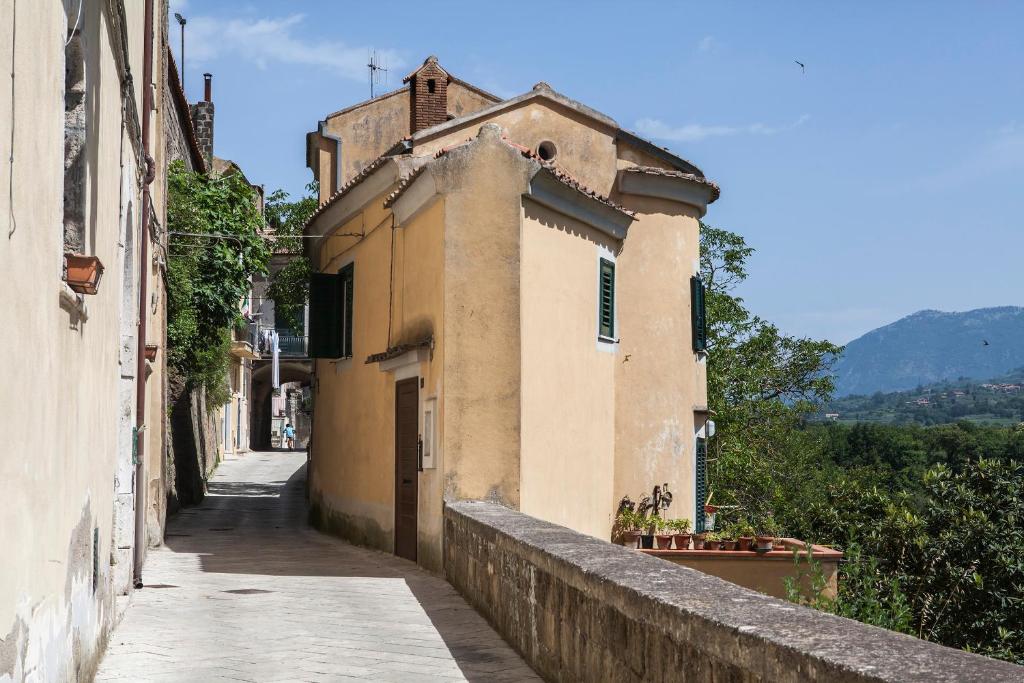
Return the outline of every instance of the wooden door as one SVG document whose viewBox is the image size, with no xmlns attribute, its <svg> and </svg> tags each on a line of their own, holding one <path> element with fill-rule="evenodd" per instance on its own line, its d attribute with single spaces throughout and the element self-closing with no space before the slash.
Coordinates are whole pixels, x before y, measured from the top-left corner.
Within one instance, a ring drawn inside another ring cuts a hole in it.
<svg viewBox="0 0 1024 683">
<path fill-rule="evenodd" d="M 396 382 L 395 420 L 395 555 L 414 561 L 417 559 L 418 458 L 418 398 L 419 378 L 413 378 Z"/>
</svg>

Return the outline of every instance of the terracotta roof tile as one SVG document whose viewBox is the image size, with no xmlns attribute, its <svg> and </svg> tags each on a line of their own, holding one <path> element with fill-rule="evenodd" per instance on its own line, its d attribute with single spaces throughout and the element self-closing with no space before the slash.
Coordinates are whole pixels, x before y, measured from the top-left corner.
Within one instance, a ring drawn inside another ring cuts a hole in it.
<svg viewBox="0 0 1024 683">
<path fill-rule="evenodd" d="M 365 180 L 390 159 L 395 158 L 394 156 L 382 155 L 371 162 L 352 178 L 323 202 L 318 207 L 306 222 L 307 227 L 313 223 L 317 218 L 335 203 L 344 195 L 353 188 Z"/>
<path fill-rule="evenodd" d="M 684 179 L 704 185 L 710 188 L 711 192 L 711 198 L 709 203 L 716 201 L 720 196 L 720 189 L 717 184 L 703 176 L 685 172 L 655 167 L 643 166 L 633 166 L 622 169 L 625 172 L 670 177 L 675 177 Z"/>
<path fill-rule="evenodd" d="M 506 144 L 516 150 L 523 156 L 537 162 L 547 172 L 564 184 L 581 193 L 620 212 L 635 217 L 635 213 L 615 203 L 609 198 L 586 186 L 569 174 L 562 170 L 554 163 L 543 159 L 528 147 L 512 141 L 507 136 L 502 135 L 501 139 Z M 404 179 L 399 185 L 385 200 L 385 206 L 389 207 L 394 204 L 424 169 L 425 164 Z M 432 156 L 436 159 L 446 155 L 453 150 L 458 149 L 471 143 L 476 139 L 472 137 L 463 142 L 454 144 L 440 149 Z"/>
<path fill-rule="evenodd" d="M 629 216 L 635 216 L 635 212 L 619 205 L 606 196 L 588 187 L 560 168 L 553 162 L 544 160 L 530 148 L 512 141 L 503 135 L 502 140 L 507 144 L 517 150 L 524 156 L 537 162 L 557 179 L 564 184 L 589 197 Z"/>
</svg>

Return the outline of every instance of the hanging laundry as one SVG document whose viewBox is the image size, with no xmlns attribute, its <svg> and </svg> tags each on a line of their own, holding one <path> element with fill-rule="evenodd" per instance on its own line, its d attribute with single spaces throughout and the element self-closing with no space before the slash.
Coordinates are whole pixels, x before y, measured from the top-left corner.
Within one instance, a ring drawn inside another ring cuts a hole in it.
<svg viewBox="0 0 1024 683">
<path fill-rule="evenodd" d="M 279 360 L 279 337 L 276 331 L 271 331 L 272 339 L 272 386 L 275 390 L 280 387 Z"/>
</svg>

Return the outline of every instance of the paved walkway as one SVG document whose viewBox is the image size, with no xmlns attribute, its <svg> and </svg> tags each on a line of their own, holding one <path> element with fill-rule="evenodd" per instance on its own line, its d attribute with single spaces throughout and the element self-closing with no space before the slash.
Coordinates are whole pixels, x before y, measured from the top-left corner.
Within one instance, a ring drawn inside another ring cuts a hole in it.
<svg viewBox="0 0 1024 683">
<path fill-rule="evenodd" d="M 368 680 L 383 681 L 540 681 L 521 659 L 445 581 L 391 555 L 355 547 L 306 527 L 304 493 L 304 453 L 253 453 L 221 465 L 202 506 L 182 511 L 169 523 L 165 547 L 150 551 L 144 571 L 145 588 L 136 592 L 121 624 L 116 629 L 96 680 L 141 683 L 248 681 L 267 683 Z"/>
</svg>

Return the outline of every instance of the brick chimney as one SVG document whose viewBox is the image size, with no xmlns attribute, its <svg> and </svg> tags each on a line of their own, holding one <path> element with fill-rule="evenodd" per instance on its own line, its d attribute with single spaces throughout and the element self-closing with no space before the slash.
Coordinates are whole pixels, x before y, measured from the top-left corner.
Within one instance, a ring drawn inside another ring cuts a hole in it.
<svg viewBox="0 0 1024 683">
<path fill-rule="evenodd" d="M 212 101 L 212 77 L 211 73 L 204 73 L 204 100 L 191 106 L 191 116 L 199 149 L 204 159 L 207 169 L 213 170 L 214 120 L 214 105 Z"/>
<path fill-rule="evenodd" d="M 425 60 L 422 66 L 403 80 L 409 83 L 410 91 L 410 132 L 414 133 L 444 122 L 448 120 L 447 89 L 449 75 L 438 63 L 437 57 L 432 55 Z"/>
</svg>

